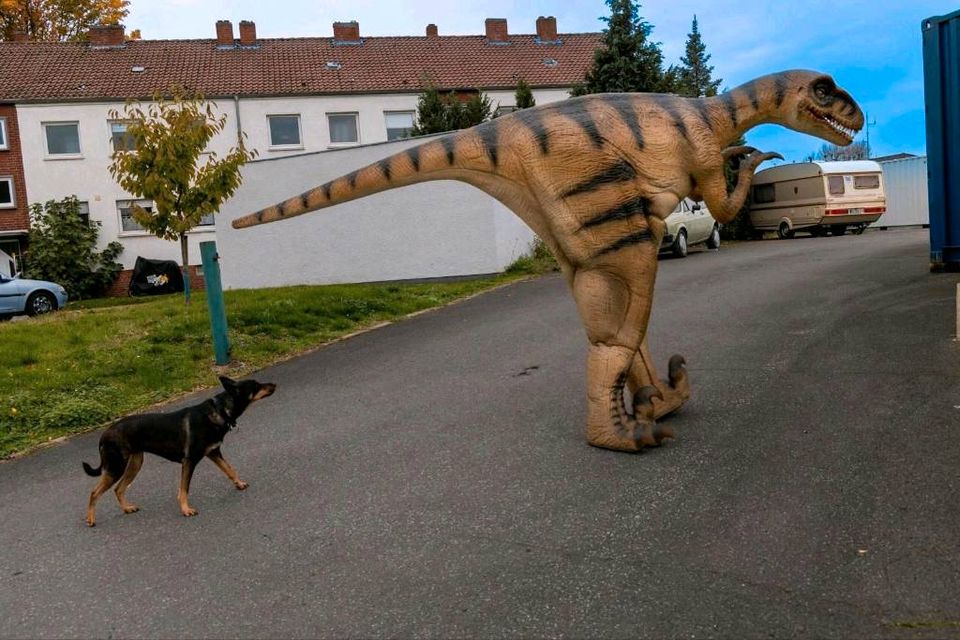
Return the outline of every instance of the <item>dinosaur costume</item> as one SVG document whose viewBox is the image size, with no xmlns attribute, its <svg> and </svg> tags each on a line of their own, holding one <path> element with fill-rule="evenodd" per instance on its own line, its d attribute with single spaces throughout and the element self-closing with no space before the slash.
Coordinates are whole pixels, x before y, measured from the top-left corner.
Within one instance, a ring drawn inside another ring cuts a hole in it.
<svg viewBox="0 0 960 640">
<path fill-rule="evenodd" d="M 591 445 L 634 452 L 673 436 L 672 430 L 655 425 L 655 419 L 675 410 L 690 396 L 684 359 L 677 354 L 670 359 L 666 383 L 657 379 L 645 338 L 665 220 L 684 196 L 704 200 L 717 222 L 729 223 L 741 209 L 758 164 L 780 155 L 729 145 L 749 129 L 761 123 L 775 123 L 846 146 L 865 122 L 859 106 L 827 74 L 797 70 L 764 76 L 716 97 L 693 99 L 657 94 L 595 94 L 522 110 L 410 148 L 232 223 L 236 229 L 294 216 L 389 189 L 431 180 L 461 180 L 486 192 L 515 212 L 551 249 L 569 283 L 591 345 L 587 366 L 587 438 Z M 724 168 L 728 158 L 742 154 L 736 187 L 728 194 Z M 624 385 L 634 391 L 634 413 L 625 410 Z"/>
</svg>

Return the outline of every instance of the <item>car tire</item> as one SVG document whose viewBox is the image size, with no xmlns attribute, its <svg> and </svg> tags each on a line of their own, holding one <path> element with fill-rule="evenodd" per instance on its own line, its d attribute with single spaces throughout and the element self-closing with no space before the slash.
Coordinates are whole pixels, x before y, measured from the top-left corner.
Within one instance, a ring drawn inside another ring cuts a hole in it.
<svg viewBox="0 0 960 640">
<path fill-rule="evenodd" d="M 847 225 L 835 225 L 831 227 L 832 235 L 837 236 L 842 236 L 846 234 L 847 230 Z"/>
<path fill-rule="evenodd" d="M 57 310 L 57 303 L 55 297 L 50 293 L 46 291 L 37 291 L 30 295 L 27 301 L 26 308 L 26 313 L 31 316 L 41 315 Z"/>
<path fill-rule="evenodd" d="M 688 250 L 686 231 L 681 229 L 678 233 L 672 249 L 673 255 L 678 258 L 683 258 L 687 256 Z"/>
<path fill-rule="evenodd" d="M 786 221 L 782 221 L 777 230 L 778 237 L 781 239 L 789 239 L 794 237 L 794 232 Z"/>
<path fill-rule="evenodd" d="M 705 243 L 707 248 L 715 250 L 719 249 L 721 242 L 720 236 L 719 229 L 716 225 L 714 225 L 710 235 Z"/>
</svg>

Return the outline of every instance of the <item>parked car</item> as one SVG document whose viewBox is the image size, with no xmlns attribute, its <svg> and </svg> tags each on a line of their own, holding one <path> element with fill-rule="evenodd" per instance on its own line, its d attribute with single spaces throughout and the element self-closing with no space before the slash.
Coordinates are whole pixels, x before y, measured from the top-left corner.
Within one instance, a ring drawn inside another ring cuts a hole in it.
<svg viewBox="0 0 960 640">
<path fill-rule="evenodd" d="M 719 249 L 720 243 L 719 224 L 712 216 L 704 203 L 685 198 L 679 203 L 674 211 L 665 221 L 667 228 L 661 244 L 660 252 L 669 250 L 677 257 L 686 257 L 689 247 L 703 242 L 709 249 Z"/>
<path fill-rule="evenodd" d="M 48 313 L 61 308 L 67 303 L 68 297 L 66 290 L 61 286 L 52 282 L 38 280 L 22 279 L 15 275 L 11 276 L 0 274 L 0 320 L 5 320 L 15 315 L 26 314 L 32 316 Z"/>
</svg>

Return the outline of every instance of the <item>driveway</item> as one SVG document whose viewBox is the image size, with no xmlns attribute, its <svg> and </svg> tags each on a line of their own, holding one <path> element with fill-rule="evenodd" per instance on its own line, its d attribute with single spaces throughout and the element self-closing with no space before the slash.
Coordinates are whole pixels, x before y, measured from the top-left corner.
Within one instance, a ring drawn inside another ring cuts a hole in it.
<svg viewBox="0 0 960 640">
<path fill-rule="evenodd" d="M 96 433 L 0 466 L 0 637 L 739 637 L 960 637 L 960 473 L 960 349 L 954 340 L 956 275 L 927 273 L 927 231 L 905 230 L 852 236 L 744 243 L 661 263 L 650 337 L 660 367 L 674 351 L 686 354 L 695 396 L 671 421 L 679 439 L 638 456 L 593 449 L 583 441 L 586 340 L 564 281 L 558 275 L 524 282 L 348 340 L 265 371 L 256 377 L 278 383 L 278 393 L 249 411 L 223 448 L 251 489 L 238 493 L 211 463 L 200 466 L 190 500 L 201 515 L 187 520 L 177 513 L 178 467 L 151 457 L 127 495 L 142 511 L 124 517 L 109 494 L 101 501 L 97 528 L 82 526 L 86 497 L 93 484 L 79 464 L 96 460 Z"/>
</svg>

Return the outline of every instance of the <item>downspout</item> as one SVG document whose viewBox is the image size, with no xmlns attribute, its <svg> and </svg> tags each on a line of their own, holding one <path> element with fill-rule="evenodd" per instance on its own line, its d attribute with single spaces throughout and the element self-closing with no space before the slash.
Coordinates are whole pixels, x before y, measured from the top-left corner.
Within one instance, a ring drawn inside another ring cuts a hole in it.
<svg viewBox="0 0 960 640">
<path fill-rule="evenodd" d="M 235 114 L 237 134 L 237 139 L 238 145 L 242 140 L 242 125 L 240 116 L 239 101 L 239 96 L 235 94 L 233 98 L 235 107 Z"/>
</svg>

